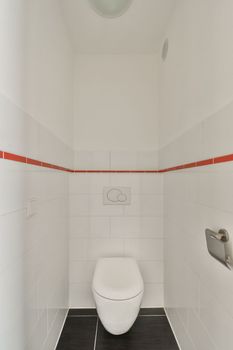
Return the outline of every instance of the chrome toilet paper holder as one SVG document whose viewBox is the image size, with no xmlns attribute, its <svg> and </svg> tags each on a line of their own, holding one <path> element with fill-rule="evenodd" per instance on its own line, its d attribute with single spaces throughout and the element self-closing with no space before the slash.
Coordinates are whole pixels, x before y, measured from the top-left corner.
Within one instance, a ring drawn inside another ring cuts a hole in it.
<svg viewBox="0 0 233 350">
<path fill-rule="evenodd" d="M 210 254 L 213 257 L 229 269 L 232 270 L 233 266 L 233 261 L 231 244 L 230 241 L 228 231 L 224 229 L 220 229 L 218 232 L 208 229 L 205 230 L 206 237 L 207 247 Z"/>
</svg>

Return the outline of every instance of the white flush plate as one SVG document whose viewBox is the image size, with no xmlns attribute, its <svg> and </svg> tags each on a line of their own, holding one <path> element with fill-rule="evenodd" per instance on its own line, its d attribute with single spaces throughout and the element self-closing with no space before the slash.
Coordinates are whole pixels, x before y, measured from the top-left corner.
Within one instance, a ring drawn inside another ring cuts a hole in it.
<svg viewBox="0 0 233 350">
<path fill-rule="evenodd" d="M 103 201 L 104 205 L 130 205 L 131 201 L 131 188 L 129 187 L 115 187 L 111 186 L 113 187 L 104 187 L 103 194 Z"/>
</svg>

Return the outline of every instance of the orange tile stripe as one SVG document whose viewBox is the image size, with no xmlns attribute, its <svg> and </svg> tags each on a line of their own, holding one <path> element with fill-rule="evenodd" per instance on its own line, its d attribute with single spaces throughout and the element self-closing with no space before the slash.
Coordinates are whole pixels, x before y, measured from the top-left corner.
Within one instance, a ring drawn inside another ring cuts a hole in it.
<svg viewBox="0 0 233 350">
<path fill-rule="evenodd" d="M 73 170 L 74 173 L 159 173 L 159 171 L 157 170 L 113 170 L 109 169 L 111 170 Z"/>
<path fill-rule="evenodd" d="M 181 170 L 198 167 L 212 165 L 227 162 L 233 162 L 233 154 L 230 154 L 207 159 L 175 166 L 159 170 L 79 170 L 81 169 L 75 170 L 57 165 L 50 163 L 48 163 L 30 158 L 12 153 L 8 152 L 0 151 L 0 158 L 8 160 L 46 168 L 72 173 L 164 173 L 168 172 Z"/>
<path fill-rule="evenodd" d="M 73 172 L 73 170 L 53 164 L 40 161 L 30 158 L 12 153 L 1 151 L 0 152 L 0 158 L 13 161 L 27 164 L 36 166 L 40 166 L 40 167 L 53 169 L 68 172 Z"/>
</svg>

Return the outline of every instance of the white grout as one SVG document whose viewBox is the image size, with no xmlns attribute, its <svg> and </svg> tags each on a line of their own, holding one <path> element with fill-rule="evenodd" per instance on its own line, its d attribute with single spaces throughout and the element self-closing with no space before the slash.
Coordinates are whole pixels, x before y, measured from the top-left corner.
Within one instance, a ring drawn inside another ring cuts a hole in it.
<svg viewBox="0 0 233 350">
<path fill-rule="evenodd" d="M 98 329 L 99 320 L 97 317 L 96 329 L 95 334 L 94 345 L 94 349 L 92 350 L 96 350 L 97 339 Z"/>
<path fill-rule="evenodd" d="M 138 317 L 166 317 L 166 315 L 138 315 Z"/>
<path fill-rule="evenodd" d="M 68 317 L 75 318 L 87 318 L 85 317 L 90 318 L 97 318 L 97 315 L 68 315 Z"/>
<path fill-rule="evenodd" d="M 73 318 L 97 318 L 97 315 L 69 315 L 66 317 Z M 162 314 L 161 315 L 151 314 L 152 315 L 148 314 L 144 314 L 146 315 L 138 315 L 138 317 L 166 317 L 166 315 Z"/>
<path fill-rule="evenodd" d="M 76 317 L 80 317 L 82 318 L 89 317 L 87 318 L 92 317 L 99 317 L 96 315 L 69 315 L 66 317 L 74 317 L 72 318 Z M 138 317 L 166 317 L 166 315 L 152 315 L 148 314 L 150 315 L 138 315 Z"/>
</svg>

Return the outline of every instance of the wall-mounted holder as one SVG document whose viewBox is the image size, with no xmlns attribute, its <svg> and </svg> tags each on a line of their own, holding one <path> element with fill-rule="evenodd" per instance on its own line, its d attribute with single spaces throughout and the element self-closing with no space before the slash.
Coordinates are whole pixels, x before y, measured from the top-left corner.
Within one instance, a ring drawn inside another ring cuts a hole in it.
<svg viewBox="0 0 233 350">
<path fill-rule="evenodd" d="M 207 245 L 207 247 L 210 254 L 212 256 L 228 268 L 233 270 L 233 261 L 231 244 L 230 243 L 229 236 L 228 232 L 224 229 L 220 229 L 217 233 L 209 229 L 205 230 Z"/>
</svg>

